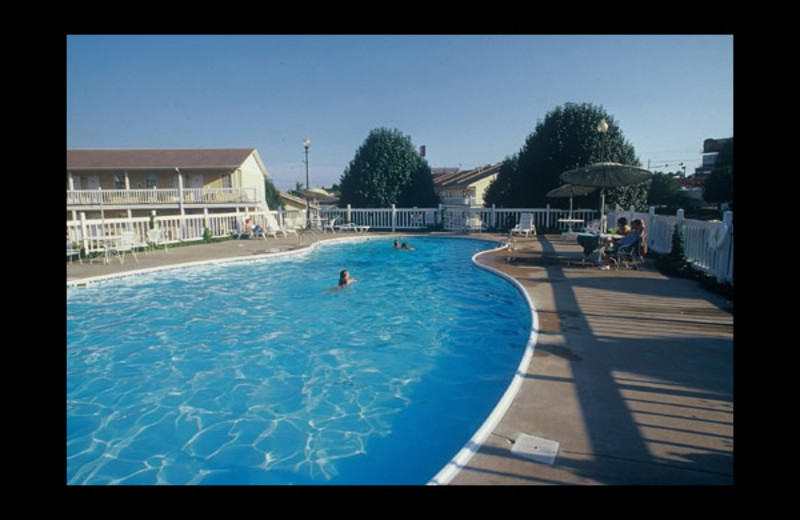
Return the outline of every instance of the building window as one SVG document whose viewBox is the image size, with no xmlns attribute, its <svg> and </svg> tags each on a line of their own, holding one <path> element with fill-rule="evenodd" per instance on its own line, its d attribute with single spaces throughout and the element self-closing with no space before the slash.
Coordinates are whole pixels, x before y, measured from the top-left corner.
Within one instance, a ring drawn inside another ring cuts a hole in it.
<svg viewBox="0 0 800 520">
<path fill-rule="evenodd" d="M 157 185 L 157 175 L 155 174 L 148 174 L 146 177 L 146 188 L 151 189 L 151 188 L 155 188 Z"/>
<path fill-rule="evenodd" d="M 231 175 L 228 173 L 222 173 L 220 179 L 222 188 L 232 188 L 232 182 Z"/>
<path fill-rule="evenodd" d="M 124 175 L 115 175 L 114 178 L 114 189 L 125 189 L 125 180 Z"/>
</svg>

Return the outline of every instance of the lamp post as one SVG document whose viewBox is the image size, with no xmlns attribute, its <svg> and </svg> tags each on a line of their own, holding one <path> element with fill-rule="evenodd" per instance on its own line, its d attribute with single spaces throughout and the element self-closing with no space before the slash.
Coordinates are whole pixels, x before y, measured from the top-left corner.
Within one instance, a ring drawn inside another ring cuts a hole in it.
<svg viewBox="0 0 800 520">
<path fill-rule="evenodd" d="M 609 126 L 605 118 L 602 118 L 597 126 L 597 131 L 603 135 L 601 138 L 601 162 L 604 162 L 606 160 L 605 155 L 605 135 L 609 128 Z"/>
<path fill-rule="evenodd" d="M 309 198 L 309 191 L 310 187 L 309 182 L 309 171 L 308 152 L 310 145 L 310 139 L 306 137 L 303 140 L 303 146 L 305 150 L 306 179 L 306 200 L 307 212 L 306 229 L 310 229 L 311 221 L 310 207 Z"/>
<path fill-rule="evenodd" d="M 604 117 L 599 122 L 596 128 L 599 133 L 601 133 L 601 162 L 606 162 L 605 153 L 605 135 L 610 127 Z M 601 186 L 601 231 L 605 234 L 607 226 L 607 222 L 605 218 L 605 186 Z"/>
</svg>

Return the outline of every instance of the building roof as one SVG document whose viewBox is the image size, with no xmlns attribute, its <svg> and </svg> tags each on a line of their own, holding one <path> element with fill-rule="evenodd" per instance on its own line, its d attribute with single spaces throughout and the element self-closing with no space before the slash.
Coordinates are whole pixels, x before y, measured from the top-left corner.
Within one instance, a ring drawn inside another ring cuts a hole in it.
<svg viewBox="0 0 800 520">
<path fill-rule="evenodd" d="M 293 204 L 299 207 L 305 207 L 306 203 L 306 198 L 301 198 L 287 192 L 279 191 L 279 197 L 286 202 Z M 319 209 L 319 205 L 310 201 L 309 202 L 309 206 L 312 208 Z"/>
<path fill-rule="evenodd" d="M 224 149 L 67 149 L 67 170 L 150 169 L 225 169 L 239 167 L 252 154 L 257 152 L 254 148 L 228 148 Z M 256 157 L 260 166 L 261 161 Z"/>
<path fill-rule="evenodd" d="M 492 165 L 487 165 L 471 170 L 444 173 L 432 176 L 435 189 L 450 189 L 465 188 L 476 182 L 497 174 L 503 162 Z"/>
</svg>

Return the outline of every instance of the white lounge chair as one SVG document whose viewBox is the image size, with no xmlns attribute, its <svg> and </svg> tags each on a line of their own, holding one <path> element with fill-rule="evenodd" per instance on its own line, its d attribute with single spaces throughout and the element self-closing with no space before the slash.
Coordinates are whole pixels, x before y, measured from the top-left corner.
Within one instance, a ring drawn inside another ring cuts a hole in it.
<svg viewBox="0 0 800 520">
<path fill-rule="evenodd" d="M 298 237 L 296 229 L 286 228 L 279 225 L 275 216 L 270 213 L 266 213 L 267 227 L 267 232 L 270 234 L 274 233 L 277 239 L 277 234 L 280 233 L 285 237 L 291 233 Z"/>
<path fill-rule="evenodd" d="M 338 231 L 353 231 L 357 233 L 361 233 L 365 232 L 369 230 L 370 226 L 360 226 L 351 222 L 349 223 L 337 226 Z"/>
<path fill-rule="evenodd" d="M 265 241 L 268 235 L 277 236 L 275 232 L 269 232 L 269 230 L 260 229 L 259 231 L 254 233 L 251 229 L 248 229 L 246 225 L 236 222 L 237 229 L 235 234 L 237 235 L 237 239 L 240 239 L 245 236 L 248 238 L 255 236 L 261 236 Z"/>
<path fill-rule="evenodd" d="M 511 229 L 511 234 L 520 234 L 524 233 L 527 238 L 531 233 L 536 237 L 536 231 L 535 226 L 533 222 L 533 215 L 529 213 L 524 213 L 520 215 L 520 220 L 516 226 Z"/>
</svg>

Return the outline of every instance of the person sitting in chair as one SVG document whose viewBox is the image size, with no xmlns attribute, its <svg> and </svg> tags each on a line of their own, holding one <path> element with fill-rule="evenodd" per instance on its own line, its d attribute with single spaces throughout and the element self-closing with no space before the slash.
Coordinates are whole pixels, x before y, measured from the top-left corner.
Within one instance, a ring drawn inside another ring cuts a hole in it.
<svg viewBox="0 0 800 520">
<path fill-rule="evenodd" d="M 258 235 L 265 232 L 258 224 L 253 224 L 252 218 L 248 217 L 245 222 L 245 228 L 256 237 Z"/>
<path fill-rule="evenodd" d="M 599 269 L 606 270 L 610 269 L 609 263 L 610 263 L 612 257 L 616 256 L 620 249 L 633 246 L 642 236 L 644 226 L 641 219 L 634 219 L 631 223 L 631 231 L 624 236 L 621 240 L 613 242 L 605 247 L 603 252 L 605 263 Z"/>
</svg>

